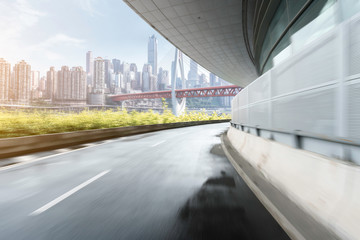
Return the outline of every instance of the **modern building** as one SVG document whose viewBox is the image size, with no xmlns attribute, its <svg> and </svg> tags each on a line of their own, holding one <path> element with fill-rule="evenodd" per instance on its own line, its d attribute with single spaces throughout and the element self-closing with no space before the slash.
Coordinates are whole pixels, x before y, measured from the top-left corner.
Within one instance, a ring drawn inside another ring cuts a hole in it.
<svg viewBox="0 0 360 240">
<path fill-rule="evenodd" d="M 199 86 L 202 87 L 208 87 L 209 85 L 207 77 L 205 74 L 201 74 L 199 77 Z"/>
<path fill-rule="evenodd" d="M 104 105 L 105 103 L 105 94 L 104 96 L 105 90 L 105 78 L 106 74 L 105 69 L 105 60 L 100 57 L 98 57 L 94 59 L 94 70 L 93 81 L 91 87 L 91 93 L 90 91 L 88 102 L 92 105 Z"/>
<path fill-rule="evenodd" d="M 152 65 L 150 64 L 144 64 L 142 74 L 142 90 L 143 92 L 147 92 L 150 91 L 152 84 L 151 86 L 152 72 Z"/>
<path fill-rule="evenodd" d="M 188 89 L 189 88 L 193 88 L 198 87 L 199 83 L 198 66 L 198 65 L 194 60 L 190 59 L 190 69 L 188 73 L 188 79 L 186 83 Z"/>
<path fill-rule="evenodd" d="M 44 97 L 51 100 L 55 99 L 55 94 L 57 90 L 57 72 L 54 67 L 50 67 L 50 69 L 47 73 L 46 82 L 46 92 Z"/>
<path fill-rule="evenodd" d="M 90 52 L 89 50 L 86 54 L 86 68 L 87 80 L 87 84 L 91 84 L 92 83 L 93 69 L 94 65 L 93 62 L 93 58 L 91 50 Z"/>
<path fill-rule="evenodd" d="M 217 86 L 217 76 L 215 74 L 211 73 L 210 74 L 209 78 L 210 76 L 210 86 L 212 87 Z"/>
<path fill-rule="evenodd" d="M 136 86 L 135 90 L 140 90 L 142 89 L 143 81 L 142 76 L 142 72 L 136 72 Z"/>
<path fill-rule="evenodd" d="M 111 84 L 112 77 L 113 71 L 114 73 L 112 62 L 108 59 L 104 59 L 104 63 L 105 79 L 105 88 L 110 88 Z"/>
<path fill-rule="evenodd" d="M 240 165 L 236 159 L 232 163 L 251 188 L 293 239 L 360 239 L 360 228 L 355 224 L 360 214 L 360 204 L 355 200 L 360 194 L 359 168 L 360 162 L 360 127 L 359 122 L 360 110 L 360 2 L 356 0 L 258 0 L 226 1 L 204 0 L 175 1 L 170 0 L 123 0 L 140 16 L 181 51 L 206 69 L 222 79 L 243 88 L 232 101 L 232 123 L 227 135 L 244 164 Z M 283 204 L 293 204 L 292 213 Z M 308 221 L 296 222 L 303 215 Z M 278 201 L 281 196 L 287 201 Z M 266 186 L 259 184 L 260 178 Z"/>
<path fill-rule="evenodd" d="M 11 74 L 11 64 L 6 61 L 2 58 L 0 58 L 0 101 L 3 102 L 3 103 L 8 101 L 9 97 L 10 86 Z"/>
<path fill-rule="evenodd" d="M 28 64 L 23 60 L 16 64 L 15 64 L 13 72 L 14 76 L 13 80 L 13 84 L 12 88 L 10 92 L 10 99 L 13 100 L 18 103 L 22 103 L 26 104 L 29 103 L 31 96 L 31 66 Z"/>
<path fill-rule="evenodd" d="M 157 80 L 157 86 L 158 90 L 163 90 L 167 89 L 167 88 L 169 85 L 169 72 L 167 70 L 163 70 L 160 66 L 158 75 Z"/>
<path fill-rule="evenodd" d="M 71 99 L 71 89 L 72 85 L 71 80 L 71 71 L 69 67 L 67 66 L 63 66 L 62 65 L 61 70 L 58 71 L 57 76 L 57 80 L 55 96 L 55 102 L 59 103 L 63 103 L 66 104 L 66 101 L 70 99 Z"/>
<path fill-rule="evenodd" d="M 137 71 L 137 67 L 136 63 L 131 63 L 130 66 L 130 71 L 132 71 L 136 73 L 138 70 Z"/>
<path fill-rule="evenodd" d="M 31 74 L 31 99 L 36 99 L 40 98 L 41 94 L 40 93 L 39 87 L 40 81 L 40 71 L 32 71 Z"/>
<path fill-rule="evenodd" d="M 114 58 L 113 60 L 112 58 L 113 70 L 113 71 L 115 74 L 120 72 L 121 68 L 121 61 L 118 59 Z"/>
<path fill-rule="evenodd" d="M 148 62 L 152 67 L 152 74 L 156 76 L 157 76 L 157 70 L 158 72 L 157 65 L 157 48 L 158 42 L 155 36 L 156 35 L 151 35 L 153 36 L 149 37 L 148 44 Z"/>
</svg>

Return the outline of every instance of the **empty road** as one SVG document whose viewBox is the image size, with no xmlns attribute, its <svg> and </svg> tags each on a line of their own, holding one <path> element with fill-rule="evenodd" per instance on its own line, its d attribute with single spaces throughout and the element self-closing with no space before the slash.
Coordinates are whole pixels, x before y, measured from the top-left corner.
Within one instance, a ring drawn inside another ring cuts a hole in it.
<svg viewBox="0 0 360 240">
<path fill-rule="evenodd" d="M 220 134 L 228 129 L 229 123 L 223 123 L 168 130 L 133 136 L 114 139 L 100 144 L 56 154 L 29 162 L 0 169 L 0 239 L 155 239 L 288 239 L 288 237 L 239 176 L 225 157 L 220 145 Z"/>
</svg>

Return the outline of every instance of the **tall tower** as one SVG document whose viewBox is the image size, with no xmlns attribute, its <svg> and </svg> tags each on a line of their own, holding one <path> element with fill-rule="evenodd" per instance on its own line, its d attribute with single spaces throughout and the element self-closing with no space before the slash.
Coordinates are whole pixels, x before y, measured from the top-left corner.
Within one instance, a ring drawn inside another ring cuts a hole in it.
<svg viewBox="0 0 360 240">
<path fill-rule="evenodd" d="M 93 66 L 94 68 L 93 59 L 92 52 L 90 51 L 89 50 L 86 54 L 86 68 L 87 80 L 87 84 L 91 84 L 92 82 L 92 78 L 94 73 L 93 72 Z"/>
<path fill-rule="evenodd" d="M 199 79 L 198 72 L 198 65 L 194 60 L 190 59 L 190 70 L 188 74 L 188 80 L 187 87 L 189 88 L 193 88 L 197 86 L 198 84 Z"/>
<path fill-rule="evenodd" d="M 121 61 L 118 59 L 114 58 L 113 60 L 112 58 L 113 70 L 113 71 L 115 74 L 120 72 L 121 66 Z"/>
<path fill-rule="evenodd" d="M 93 88 L 93 93 L 104 93 L 105 83 L 105 64 L 104 60 L 100 57 L 99 57 L 94 60 L 94 72 L 92 88 Z"/>
<path fill-rule="evenodd" d="M 6 62 L 3 58 L 0 58 L 0 101 L 7 101 L 9 97 L 8 94 L 9 94 L 10 86 L 11 71 L 11 67 L 10 63 Z"/>
<path fill-rule="evenodd" d="M 23 60 L 21 61 L 15 65 L 14 70 L 14 77 L 13 94 L 13 98 L 14 100 L 26 103 L 30 100 L 31 93 L 30 95 L 31 83 L 31 66 L 28 64 Z"/>
<path fill-rule="evenodd" d="M 112 61 L 111 61 L 108 59 L 104 59 L 105 75 L 105 84 L 106 88 L 110 88 L 111 84 L 111 82 L 112 74 L 114 70 L 113 71 L 113 66 Z"/>
<path fill-rule="evenodd" d="M 147 92 L 150 91 L 151 87 L 151 83 L 152 69 L 152 65 L 150 64 L 144 64 L 143 68 L 142 77 L 142 90 L 143 92 Z"/>
<path fill-rule="evenodd" d="M 68 66 L 62 66 L 60 71 L 58 71 L 57 82 L 57 88 L 56 95 L 56 99 L 60 101 L 67 100 L 69 100 L 71 97 L 71 72 Z"/>
<path fill-rule="evenodd" d="M 83 101 L 87 100 L 86 99 L 86 78 L 85 71 L 83 71 L 83 68 L 79 66 L 80 67 L 73 67 L 71 73 L 71 85 L 72 83 L 71 92 L 71 96 L 72 100 Z"/>
<path fill-rule="evenodd" d="M 157 70 L 158 72 L 157 65 L 157 43 L 158 43 L 156 38 L 155 35 L 151 35 L 153 36 L 149 37 L 148 46 L 148 63 L 151 64 L 152 68 L 152 74 L 156 76 L 157 76 Z"/>
<path fill-rule="evenodd" d="M 57 88 L 57 74 L 54 67 L 50 67 L 50 69 L 47 73 L 46 88 L 46 92 L 45 97 L 52 100 L 54 99 Z"/>
<path fill-rule="evenodd" d="M 215 74 L 211 73 L 210 74 L 210 86 L 213 86 L 211 87 L 216 86 L 217 78 L 217 76 Z"/>
</svg>

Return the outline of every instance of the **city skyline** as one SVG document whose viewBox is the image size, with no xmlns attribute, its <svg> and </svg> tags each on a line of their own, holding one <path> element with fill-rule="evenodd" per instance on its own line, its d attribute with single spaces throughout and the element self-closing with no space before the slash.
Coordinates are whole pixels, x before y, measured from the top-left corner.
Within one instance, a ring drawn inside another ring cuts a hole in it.
<svg viewBox="0 0 360 240">
<path fill-rule="evenodd" d="M 96 0 L 66 0 L 59 2 L 55 2 L 47 0 L 5 0 L 0 3 L 0 26 L 2 30 L 2 36 L 0 40 L 0 48 L 1 56 L 13 65 L 23 59 L 31 64 L 33 68 L 40 71 L 43 77 L 50 65 L 58 69 L 65 65 L 72 66 L 82 66 L 85 70 L 85 64 L 83 60 L 83 53 L 92 50 L 95 57 L 102 56 L 107 59 L 117 58 L 121 60 L 125 59 L 131 63 L 135 63 L 140 66 L 147 62 L 147 41 L 149 36 L 156 34 L 159 43 L 158 60 L 158 65 L 169 70 L 172 59 L 173 46 L 139 18 L 128 8 L 124 2 L 115 0 L 104 1 Z"/>
</svg>

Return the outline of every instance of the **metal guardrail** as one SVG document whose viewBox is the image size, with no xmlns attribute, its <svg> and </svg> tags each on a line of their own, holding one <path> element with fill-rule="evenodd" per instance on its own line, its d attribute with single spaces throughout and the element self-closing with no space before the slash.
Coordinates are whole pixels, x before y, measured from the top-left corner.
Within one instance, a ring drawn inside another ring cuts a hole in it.
<svg viewBox="0 0 360 240">
<path fill-rule="evenodd" d="M 239 124 L 231 122 L 230 121 L 231 126 L 242 131 L 245 131 L 245 128 L 251 129 L 255 129 L 256 135 L 260 137 L 261 135 L 260 131 L 267 131 L 273 133 L 279 133 L 294 136 L 295 142 L 296 147 L 302 149 L 302 138 L 310 138 L 323 141 L 353 146 L 360 147 L 360 143 L 358 140 L 350 139 L 345 139 L 341 138 L 331 137 L 324 135 L 320 135 L 306 132 L 298 130 L 290 131 L 283 130 L 279 129 L 273 129 L 261 127 L 257 125 L 258 126 L 254 126 L 243 124 Z M 251 133 L 248 130 L 247 133 Z"/>
</svg>

